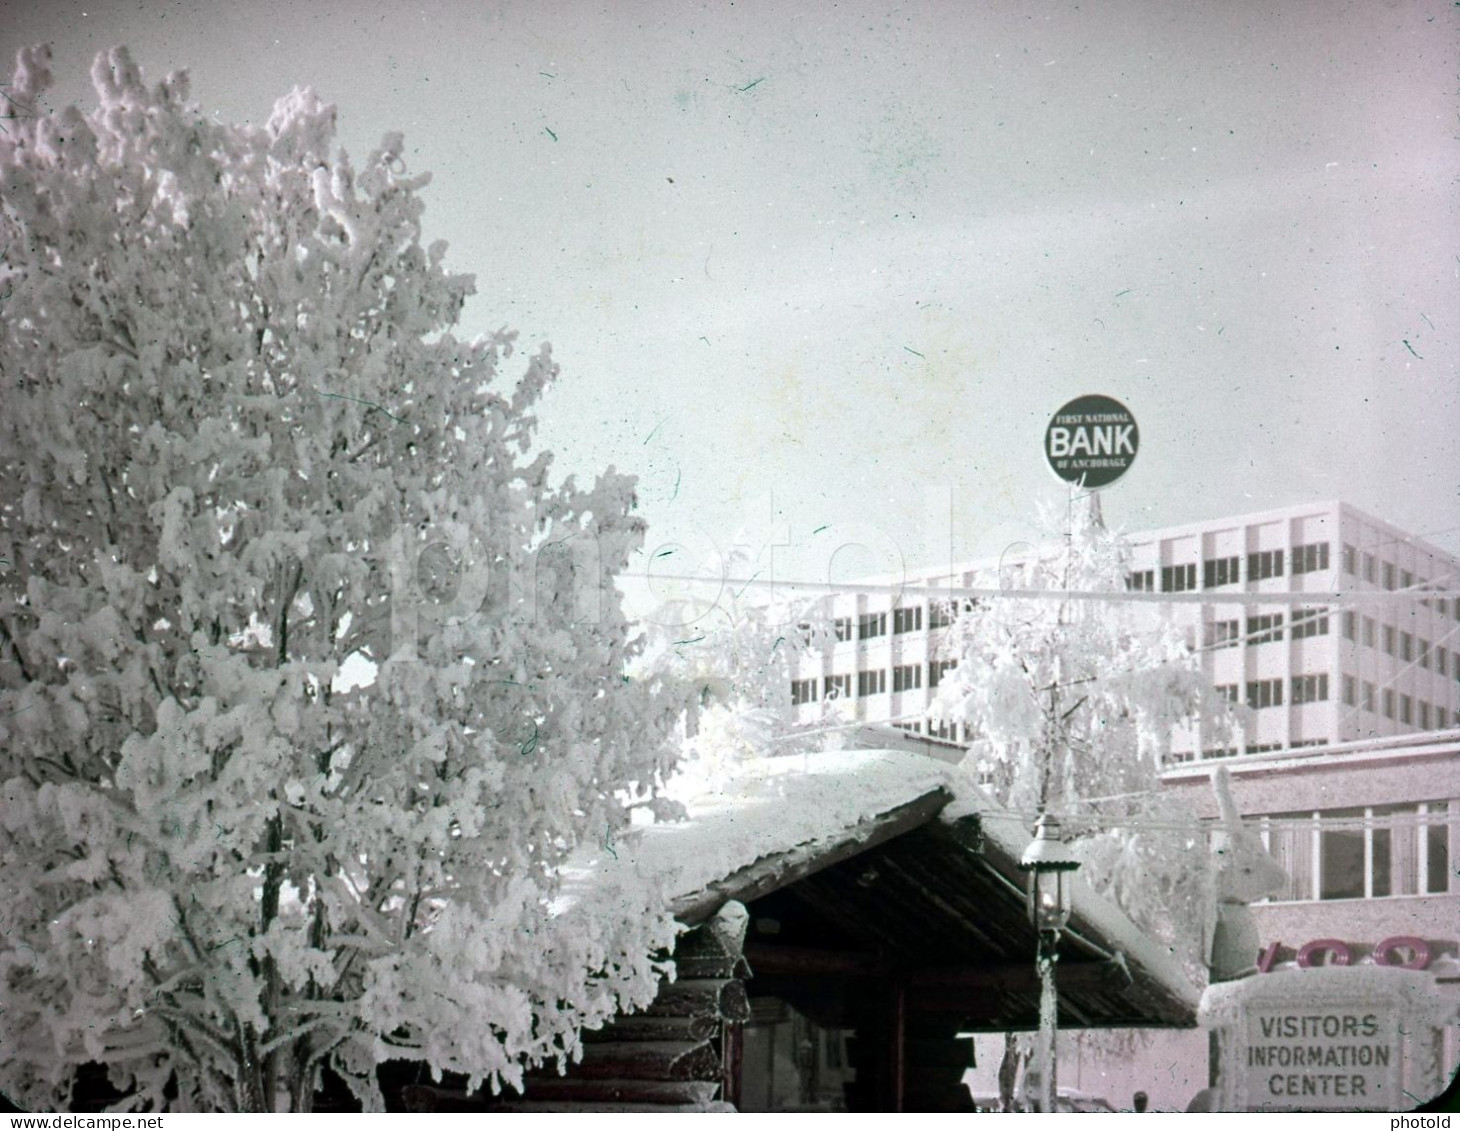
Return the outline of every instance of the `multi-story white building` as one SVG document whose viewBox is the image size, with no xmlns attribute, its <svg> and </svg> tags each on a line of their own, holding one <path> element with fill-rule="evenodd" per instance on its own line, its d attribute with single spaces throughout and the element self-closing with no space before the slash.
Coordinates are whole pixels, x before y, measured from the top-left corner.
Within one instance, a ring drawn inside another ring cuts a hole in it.
<svg viewBox="0 0 1460 1131">
<path fill-rule="evenodd" d="M 1173 759 L 1184 761 L 1356 741 L 1460 727 L 1460 597 L 1460 562 L 1449 553 L 1336 501 L 1208 521 L 1132 535 L 1131 591 L 1173 595 L 1173 614 L 1187 623 L 1209 678 L 1235 703 L 1247 705 L 1235 738 L 1200 725 L 1173 735 Z M 895 721 L 908 729 L 957 742 L 969 737 L 926 719 L 928 704 L 953 659 L 946 645 L 953 612 L 940 590 L 1017 586 L 1020 555 L 912 573 L 899 584 L 829 597 L 837 644 L 800 658 L 790 693 L 802 718 L 812 718 L 830 697 L 852 721 Z"/>
<path fill-rule="evenodd" d="M 1288 874 L 1286 887 L 1256 907 L 1264 967 L 1372 961 L 1421 963 L 1435 975 L 1437 996 L 1460 1002 L 1460 602 L 1460 564 L 1454 556 L 1344 503 L 1319 503 L 1133 534 L 1128 588 L 1184 624 L 1209 678 L 1240 706 L 1235 734 L 1202 722 L 1174 733 L 1162 788 L 1184 797 L 1200 819 L 1217 817 L 1209 775 L 1216 764 L 1230 767 L 1235 799 Z M 840 714 L 856 722 L 890 722 L 952 749 L 974 737 L 929 720 L 928 707 L 951 663 L 949 590 L 1018 587 L 1020 554 L 1003 559 L 968 563 L 829 596 L 837 643 L 820 653 L 804 653 L 793 675 L 792 698 L 802 719 L 819 718 L 831 696 Z M 1204 1037 L 1172 1034 L 1124 1064 L 1077 1052 L 1060 1078 L 1123 1103 L 1135 1086 L 1148 1091 L 1155 1106 L 1181 1106 L 1206 1080 Z M 1456 1028 L 1445 1036 L 1444 1061 L 1451 1072 L 1460 1059 Z M 1185 1067 L 1165 1075 L 1172 1056 Z"/>
</svg>

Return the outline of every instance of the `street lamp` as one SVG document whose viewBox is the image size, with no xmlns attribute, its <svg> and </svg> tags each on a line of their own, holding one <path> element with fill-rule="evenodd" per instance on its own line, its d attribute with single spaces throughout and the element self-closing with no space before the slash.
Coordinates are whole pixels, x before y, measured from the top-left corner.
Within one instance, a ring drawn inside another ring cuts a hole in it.
<svg viewBox="0 0 1460 1131">
<path fill-rule="evenodd" d="M 1057 995 L 1055 980 L 1059 933 L 1067 924 L 1071 913 L 1073 873 L 1080 863 L 1062 839 L 1057 818 L 1042 813 L 1038 819 L 1033 840 L 1021 857 L 1020 868 L 1030 873 L 1027 888 L 1027 908 L 1030 921 L 1037 933 L 1037 968 L 1040 984 L 1039 1035 L 1039 1109 L 1044 1112 L 1056 1112 L 1057 1083 L 1056 1066 Z"/>
</svg>

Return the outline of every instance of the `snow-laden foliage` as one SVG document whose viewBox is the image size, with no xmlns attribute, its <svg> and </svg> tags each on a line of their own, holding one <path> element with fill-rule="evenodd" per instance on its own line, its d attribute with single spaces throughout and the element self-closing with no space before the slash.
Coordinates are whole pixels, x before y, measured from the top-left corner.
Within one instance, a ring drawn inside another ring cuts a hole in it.
<svg viewBox="0 0 1460 1131">
<path fill-rule="evenodd" d="M 739 581 L 726 583 L 712 600 L 682 599 L 662 604 L 653 618 L 657 625 L 645 667 L 684 695 L 682 772 L 699 784 L 712 785 L 732 774 L 748 759 L 797 753 L 824 747 L 823 728 L 842 719 L 835 700 L 823 699 L 816 720 L 797 723 L 789 691 L 798 656 L 831 646 L 834 639 L 825 599 L 767 599 Z M 759 577 L 769 569 L 770 544 L 757 551 L 739 540 L 725 556 L 723 567 L 730 579 Z"/>
<path fill-rule="evenodd" d="M 183 74 L 149 88 L 123 49 L 94 64 L 97 108 L 15 118 L 0 137 L 0 701 L 0 1089 L 37 1110 L 66 1108 L 78 1064 L 101 1061 L 131 1109 L 307 1110 L 325 1064 L 377 1108 L 376 1062 L 408 1057 L 494 1083 L 516 1079 L 524 1063 L 573 1052 L 579 1028 L 652 995 L 655 951 L 672 938 L 673 923 L 650 895 L 566 932 L 548 911 L 559 862 L 582 840 L 602 841 L 627 824 L 624 796 L 649 793 L 673 766 L 666 738 L 678 706 L 624 673 L 636 650 L 611 580 L 643 540 L 629 478 L 609 470 L 588 487 L 549 480 L 549 455 L 532 451 L 533 406 L 557 370 L 545 345 L 512 383 L 497 376 L 512 335 L 460 341 L 449 332 L 474 281 L 443 269 L 444 244 L 421 247 L 422 176 L 407 175 L 397 134 L 357 166 L 334 147 L 334 109 L 305 90 L 281 99 L 266 127 L 221 125 L 189 104 Z M 47 51 L 24 50 L 8 98 L 30 107 L 50 83 Z M 375 678 L 340 679 L 346 661 Z"/>
<path fill-rule="evenodd" d="M 1201 715 L 1227 726 L 1228 706 L 1203 674 L 1186 632 L 1166 610 L 1150 603 L 1089 599 L 1089 595 L 1125 591 L 1130 549 L 1122 536 L 1103 525 L 1096 495 L 1073 498 L 1067 515 L 1043 517 L 1054 536 L 1051 549 L 1022 561 L 1001 582 L 1013 590 L 1042 590 L 1048 595 L 991 599 L 959 613 L 948 644 L 959 665 L 942 678 L 933 715 L 968 724 L 978 738 L 969 754 L 998 799 L 1016 812 L 1056 812 L 1077 843 L 1084 878 L 1109 895 L 1143 927 L 1164 938 L 1180 937 L 1198 963 L 1214 897 L 1206 840 L 1189 811 L 1157 793 L 1159 767 L 1174 728 Z"/>
</svg>

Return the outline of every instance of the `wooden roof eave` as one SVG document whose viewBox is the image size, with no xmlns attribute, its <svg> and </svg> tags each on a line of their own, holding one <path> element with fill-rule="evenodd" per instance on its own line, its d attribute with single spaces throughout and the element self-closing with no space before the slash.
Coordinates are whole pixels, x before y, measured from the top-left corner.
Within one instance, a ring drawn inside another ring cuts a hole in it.
<svg viewBox="0 0 1460 1131">
<path fill-rule="evenodd" d="M 921 827 L 934 820 L 954 798 L 948 790 L 938 787 L 891 809 L 871 817 L 834 836 L 810 841 L 785 851 L 764 856 L 724 878 L 671 901 L 671 911 L 679 922 L 692 927 L 706 920 L 730 900 L 746 903 Z"/>
</svg>

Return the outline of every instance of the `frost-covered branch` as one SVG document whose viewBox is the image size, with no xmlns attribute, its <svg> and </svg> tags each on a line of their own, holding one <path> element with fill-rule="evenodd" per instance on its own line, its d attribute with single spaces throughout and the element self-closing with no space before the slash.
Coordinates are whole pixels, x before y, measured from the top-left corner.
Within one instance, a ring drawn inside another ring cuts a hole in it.
<svg viewBox="0 0 1460 1131">
<path fill-rule="evenodd" d="M 1184 826 L 1156 794 L 1158 772 L 1174 728 L 1201 719 L 1218 730 L 1229 718 L 1229 708 L 1203 675 L 1180 630 L 1160 611 L 1116 602 L 1008 599 L 969 608 L 956 618 L 947 644 L 959 662 L 942 680 L 933 710 L 944 719 L 965 724 L 977 735 L 971 755 L 999 798 L 1018 811 L 1056 810 L 1074 829 L 1098 830 L 1081 843 L 1085 877 L 1109 892 L 1146 928 L 1182 941 L 1191 957 L 1199 950 L 1213 889 L 1205 844 L 1180 831 L 1134 831 L 1159 811 L 1170 830 Z M 1123 540 L 1100 521 L 1097 507 L 1088 498 L 1072 508 L 1069 535 L 1026 565 L 1025 587 L 1091 593 L 1120 591 L 1126 578 L 1128 550 Z M 1113 797 L 1121 800 L 1094 807 L 1087 799 Z"/>
<path fill-rule="evenodd" d="M 21 896 L 0 910 L 7 943 L 39 956 L 10 992 L 16 1039 L 0 1042 L 0 1087 L 49 1109 L 54 1077 L 70 1078 L 105 1044 L 112 1067 L 155 1102 L 165 1084 L 178 1107 L 308 1110 L 326 1062 L 371 1106 L 380 1102 L 372 1067 L 396 1032 L 430 1032 L 418 1047 L 434 1069 L 502 1082 L 576 1041 L 576 1031 L 652 984 L 667 908 L 523 952 L 516 942 L 562 929 L 547 912 L 563 860 L 580 843 L 626 826 L 630 791 L 659 782 L 675 763 L 670 696 L 661 680 L 623 680 L 639 651 L 612 581 L 644 540 L 630 478 L 609 470 L 587 485 L 552 477 L 549 454 L 534 451 L 534 407 L 557 372 L 546 345 L 510 375 L 511 333 L 459 340 L 452 329 L 474 281 L 444 268 L 444 245 L 421 246 L 421 175 L 407 175 L 396 134 L 358 166 L 334 145 L 335 110 L 305 90 L 285 97 L 264 126 L 217 123 L 188 102 L 184 75 L 149 86 L 124 50 L 92 67 L 98 107 L 30 117 L 0 137 L 0 244 L 7 244 L 0 366 L 8 378 L 0 445 L 0 541 L 15 564 L 0 575 L 0 861 Z M 29 105 L 51 85 L 47 51 L 21 52 L 13 91 Z M 560 568 L 541 547 L 566 538 L 588 551 L 584 568 Z M 363 662 L 371 674 L 347 691 L 339 673 Z"/>
</svg>

